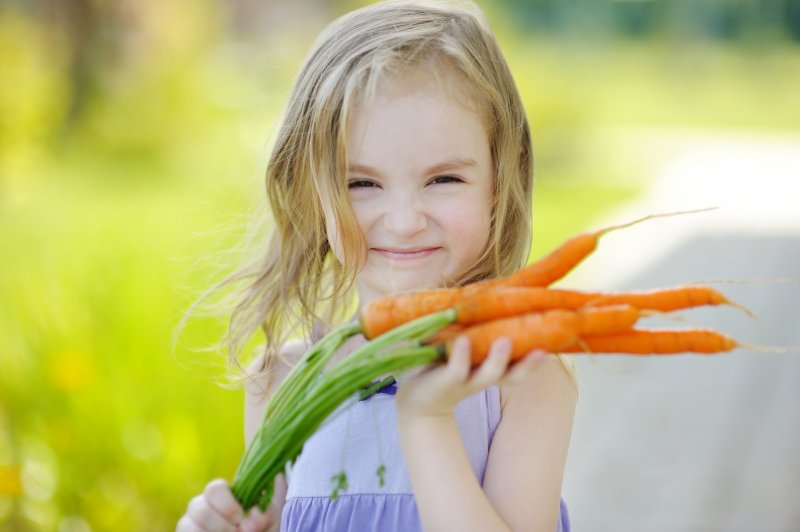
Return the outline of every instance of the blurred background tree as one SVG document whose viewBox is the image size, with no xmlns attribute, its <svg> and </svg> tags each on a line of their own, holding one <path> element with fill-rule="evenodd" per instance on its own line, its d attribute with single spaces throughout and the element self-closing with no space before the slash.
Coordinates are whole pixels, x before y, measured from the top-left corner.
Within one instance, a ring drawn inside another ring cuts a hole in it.
<svg viewBox="0 0 800 532">
<path fill-rule="evenodd" d="M 225 358 L 210 348 L 226 329 L 226 319 L 206 313 L 192 319 L 172 350 L 172 333 L 188 306 L 235 265 L 249 218 L 263 208 L 260 180 L 271 134 L 301 62 L 319 30 L 334 17 L 367 2 L 348 0 L 176 0 L 168 3 L 151 0 L 6 0 L 0 7 L 0 281 L 0 528 L 12 530 L 168 530 L 191 498 L 213 476 L 231 477 L 243 449 L 241 392 L 218 386 L 225 373 Z M 537 157 L 534 256 L 639 193 L 671 132 L 691 130 L 797 131 L 800 121 L 800 2 L 794 0 L 678 1 L 509 0 L 480 3 L 500 37 L 531 118 Z"/>
</svg>

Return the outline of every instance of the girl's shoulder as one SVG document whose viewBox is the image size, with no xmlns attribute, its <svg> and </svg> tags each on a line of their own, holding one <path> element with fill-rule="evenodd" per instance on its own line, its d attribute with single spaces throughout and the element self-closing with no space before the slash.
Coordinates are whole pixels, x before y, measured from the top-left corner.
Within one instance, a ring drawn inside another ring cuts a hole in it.
<svg viewBox="0 0 800 532">
<path fill-rule="evenodd" d="M 264 352 L 252 362 L 249 368 L 245 386 L 246 394 L 254 398 L 260 398 L 271 395 L 277 387 L 288 374 L 292 367 L 296 364 L 309 348 L 311 344 L 298 340 L 290 340 L 283 345 L 271 359 L 267 361 L 267 356 Z"/>
<path fill-rule="evenodd" d="M 262 353 L 254 359 L 247 370 L 245 381 L 245 390 L 250 394 L 257 396 L 270 392 L 276 385 L 281 383 L 289 371 L 305 353 L 310 346 L 305 342 L 298 340 L 290 340 L 281 346 L 277 353 L 268 358 L 266 352 L 262 349 Z"/>
</svg>

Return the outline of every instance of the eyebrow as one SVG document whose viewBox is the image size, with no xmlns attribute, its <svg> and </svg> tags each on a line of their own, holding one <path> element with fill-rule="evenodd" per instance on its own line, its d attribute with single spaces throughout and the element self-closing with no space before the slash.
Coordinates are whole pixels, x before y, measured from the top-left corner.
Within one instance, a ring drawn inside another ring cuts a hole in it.
<svg viewBox="0 0 800 532">
<path fill-rule="evenodd" d="M 424 174 L 433 174 L 455 169 L 471 167 L 477 166 L 477 162 L 471 158 L 456 157 L 436 164 L 424 170 Z M 379 175 L 380 171 L 370 166 L 359 164 L 351 164 L 347 167 L 349 172 L 359 172 L 374 175 Z"/>
</svg>

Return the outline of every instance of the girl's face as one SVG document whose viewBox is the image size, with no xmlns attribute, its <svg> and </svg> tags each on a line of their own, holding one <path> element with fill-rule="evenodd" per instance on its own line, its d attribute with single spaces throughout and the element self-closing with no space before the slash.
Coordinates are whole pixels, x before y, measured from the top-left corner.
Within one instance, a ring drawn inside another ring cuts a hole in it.
<svg viewBox="0 0 800 532">
<path fill-rule="evenodd" d="M 368 250 L 365 262 L 356 277 L 356 284 L 362 303 L 383 295 L 411 290 L 444 286 L 460 277 L 477 261 L 485 247 L 489 236 L 494 180 L 489 142 L 485 125 L 477 111 L 468 106 L 465 98 L 455 99 L 448 90 L 420 74 L 387 80 L 380 84 L 372 105 L 357 106 L 351 114 L 347 150 L 349 169 L 347 177 L 350 201 L 365 238 Z M 337 242 L 334 234 L 329 236 L 331 242 Z"/>
</svg>

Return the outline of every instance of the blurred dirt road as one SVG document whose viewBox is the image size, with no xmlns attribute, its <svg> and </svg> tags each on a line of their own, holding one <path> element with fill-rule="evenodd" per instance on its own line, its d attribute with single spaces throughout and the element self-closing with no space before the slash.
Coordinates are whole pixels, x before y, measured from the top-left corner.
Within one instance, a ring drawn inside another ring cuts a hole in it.
<svg viewBox="0 0 800 532">
<path fill-rule="evenodd" d="M 581 393 L 563 491 L 575 531 L 749 531 L 794 532 L 800 530 L 800 137 L 697 135 L 673 144 L 673 152 L 655 174 L 645 198 L 615 214 L 607 223 L 632 220 L 645 214 L 717 206 L 716 211 L 655 221 L 605 236 L 596 253 L 563 286 L 594 288 L 648 288 L 708 280 L 744 281 L 717 286 L 732 299 L 748 307 L 759 317 L 755 321 L 733 308 L 698 309 L 681 314 L 686 321 L 651 320 L 647 326 L 710 326 L 750 344 L 795 347 L 794 353 L 768 354 L 738 350 L 730 354 L 635 358 L 620 356 L 599 357 L 577 356 Z"/>
</svg>

